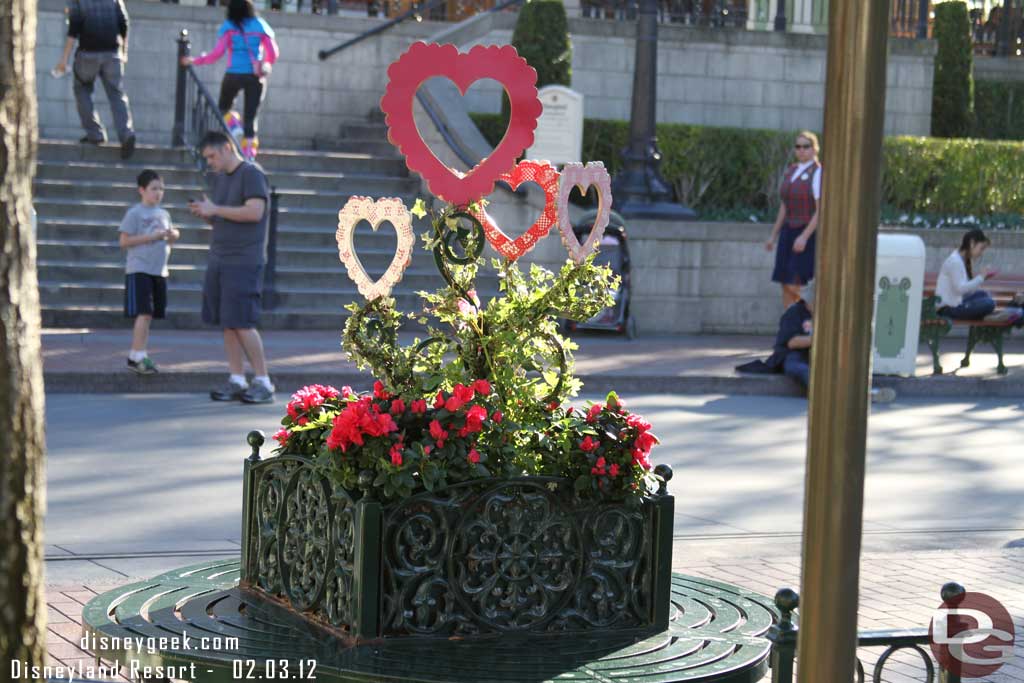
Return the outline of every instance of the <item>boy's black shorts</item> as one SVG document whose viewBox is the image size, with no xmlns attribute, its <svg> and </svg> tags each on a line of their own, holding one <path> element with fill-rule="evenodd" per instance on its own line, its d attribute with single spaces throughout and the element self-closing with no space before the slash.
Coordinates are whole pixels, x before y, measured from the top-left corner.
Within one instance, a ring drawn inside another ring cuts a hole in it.
<svg viewBox="0 0 1024 683">
<path fill-rule="evenodd" d="M 124 309 L 125 317 L 134 318 L 140 315 L 150 315 L 154 318 L 161 319 L 165 317 L 167 298 L 167 283 L 166 278 L 145 273 L 131 273 L 126 275 Z"/>
</svg>

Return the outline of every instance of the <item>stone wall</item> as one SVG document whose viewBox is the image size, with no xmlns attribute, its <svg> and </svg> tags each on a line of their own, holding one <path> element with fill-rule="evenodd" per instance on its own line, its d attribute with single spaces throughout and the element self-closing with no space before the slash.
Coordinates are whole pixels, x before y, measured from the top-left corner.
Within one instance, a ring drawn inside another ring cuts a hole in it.
<svg viewBox="0 0 1024 683">
<path fill-rule="evenodd" d="M 260 117 L 260 137 L 276 146 L 308 146 L 314 137 L 335 136 L 343 119 L 363 119 L 377 108 L 384 86 L 386 67 L 414 41 L 427 39 L 448 25 L 431 22 L 409 22 L 351 48 L 322 63 L 316 54 L 383 22 L 379 19 L 275 13 L 268 18 L 276 32 L 281 54 L 273 72 Z M 188 29 L 195 54 L 212 48 L 225 12 L 221 8 L 191 7 L 137 0 L 126 2 L 131 20 L 126 85 L 141 142 L 169 145 L 173 123 L 177 40 L 180 29 Z M 59 59 L 66 34 L 63 0 L 39 0 L 37 71 L 40 134 L 44 137 L 75 138 L 82 136 L 72 94 L 71 76 L 55 80 L 49 72 Z M 225 65 L 223 58 L 219 64 L 197 68 L 216 98 Z M 95 100 L 111 137 L 115 137 L 103 88 L 97 83 Z"/>
<path fill-rule="evenodd" d="M 777 129 L 821 128 L 824 89 L 825 37 L 755 31 L 709 30 L 667 25 L 660 28 L 658 119 L 664 121 Z M 308 146 L 313 138 L 336 135 L 340 121 L 363 118 L 376 109 L 386 83 L 386 68 L 413 40 L 449 40 L 463 46 L 509 41 L 516 16 L 510 12 L 479 17 L 469 35 L 459 25 L 407 22 L 321 63 L 316 54 L 381 23 L 382 19 L 284 14 L 269 15 L 281 48 L 281 58 L 272 75 L 260 118 L 263 141 L 278 146 Z M 188 29 L 196 52 L 212 48 L 223 13 L 222 9 L 128 0 L 131 23 L 126 84 L 141 141 L 167 144 L 173 120 L 176 42 L 179 30 Z M 584 93 L 587 117 L 625 119 L 629 116 L 634 51 L 634 23 L 573 18 L 570 22 L 574 46 L 573 87 Z M 933 47 L 930 42 L 894 41 L 891 46 L 886 133 L 927 134 L 930 120 Z M 81 136 L 71 90 L 71 78 L 53 79 L 48 73 L 59 57 L 64 40 L 64 0 L 41 0 L 39 6 L 37 65 L 41 135 L 68 138 Z M 486 82 L 472 88 L 466 99 L 471 111 L 495 111 L 499 108 L 498 85 Z M 224 64 L 200 68 L 205 81 L 216 96 Z M 111 121 L 103 92 L 96 92 L 102 118 Z"/>
<path fill-rule="evenodd" d="M 786 130 L 822 128 L 827 37 L 759 31 L 715 30 L 662 24 L 659 29 L 657 120 L 668 122 Z M 634 27 L 627 23 L 600 20 L 570 19 L 573 48 L 572 87 L 585 95 L 585 116 L 603 119 L 629 119 L 634 53 Z M 885 133 L 891 135 L 929 135 L 930 128 L 934 53 L 934 41 L 890 40 Z M 500 91 L 496 84 L 467 94 L 471 111 L 496 112 L 500 109 Z M 510 41 L 514 16 L 496 16 L 493 30 L 478 41 L 485 44 Z"/>
<path fill-rule="evenodd" d="M 1014 58 L 992 57 L 983 57 L 975 56 L 973 74 L 975 80 L 1000 81 L 1009 81 L 1013 82 L 1024 81 L 1024 65 L 1020 59 Z"/>
</svg>

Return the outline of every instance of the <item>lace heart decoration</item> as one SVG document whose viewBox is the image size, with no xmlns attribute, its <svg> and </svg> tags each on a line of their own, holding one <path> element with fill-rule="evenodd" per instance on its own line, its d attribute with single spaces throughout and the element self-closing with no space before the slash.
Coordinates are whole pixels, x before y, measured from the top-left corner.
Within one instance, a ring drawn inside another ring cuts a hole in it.
<svg viewBox="0 0 1024 683">
<path fill-rule="evenodd" d="M 546 237 L 558 220 L 556 207 L 559 184 L 559 173 L 548 161 L 520 161 L 511 172 L 501 175 L 499 179 L 507 183 L 515 190 L 522 184 L 528 182 L 537 183 L 545 193 L 545 205 L 543 211 L 527 231 L 513 240 L 498 227 L 491 216 L 484 211 L 472 212 L 484 229 L 486 238 L 496 251 L 510 261 L 514 261 L 532 249 L 538 241 Z"/>
<path fill-rule="evenodd" d="M 610 177 L 602 162 L 592 161 L 585 165 L 575 162 L 566 164 L 561 171 L 557 208 L 558 225 L 562 241 L 566 247 L 570 257 L 575 263 L 580 264 L 597 246 L 608 224 L 612 205 L 611 182 Z M 573 187 L 579 188 L 580 192 L 585 194 L 592 185 L 598 192 L 598 211 L 588 237 L 582 245 L 578 241 L 570 221 L 568 207 L 570 193 Z"/>
<path fill-rule="evenodd" d="M 368 197 L 352 196 L 338 213 L 338 228 L 336 234 L 340 260 L 346 267 L 349 278 L 356 284 L 359 292 L 369 301 L 388 296 L 393 288 L 402 278 L 411 261 L 415 238 L 412 226 L 412 216 L 400 198 L 383 198 L 375 200 Z M 389 222 L 394 226 L 398 237 L 396 253 L 384 274 L 376 281 L 371 280 L 354 249 L 353 240 L 355 227 L 362 220 L 368 220 L 373 231 L 377 231 L 382 223 Z"/>
</svg>

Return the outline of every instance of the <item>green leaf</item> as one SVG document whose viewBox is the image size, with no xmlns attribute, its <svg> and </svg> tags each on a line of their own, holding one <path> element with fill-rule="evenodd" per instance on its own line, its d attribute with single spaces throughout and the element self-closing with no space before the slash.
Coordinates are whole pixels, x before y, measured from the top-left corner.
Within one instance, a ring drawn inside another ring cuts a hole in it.
<svg viewBox="0 0 1024 683">
<path fill-rule="evenodd" d="M 413 215 L 421 219 L 425 217 L 427 213 L 425 203 L 422 198 L 417 198 L 410 212 Z"/>
</svg>

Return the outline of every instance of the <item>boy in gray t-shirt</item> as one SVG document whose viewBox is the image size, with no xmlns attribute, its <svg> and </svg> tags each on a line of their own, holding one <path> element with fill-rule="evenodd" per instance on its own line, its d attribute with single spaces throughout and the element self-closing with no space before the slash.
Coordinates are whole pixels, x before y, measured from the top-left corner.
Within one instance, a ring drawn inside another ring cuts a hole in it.
<svg viewBox="0 0 1024 683">
<path fill-rule="evenodd" d="M 124 306 L 125 316 L 134 319 L 132 343 L 127 362 L 129 369 L 139 374 L 154 374 L 158 370 L 146 351 L 151 320 L 164 318 L 167 300 L 168 260 L 172 244 L 180 237 L 179 231 L 172 226 L 169 213 L 159 206 L 164 193 L 163 182 L 155 171 L 146 169 L 136 178 L 141 201 L 128 210 L 120 226 L 120 247 L 126 250 L 126 269 Z"/>
</svg>

